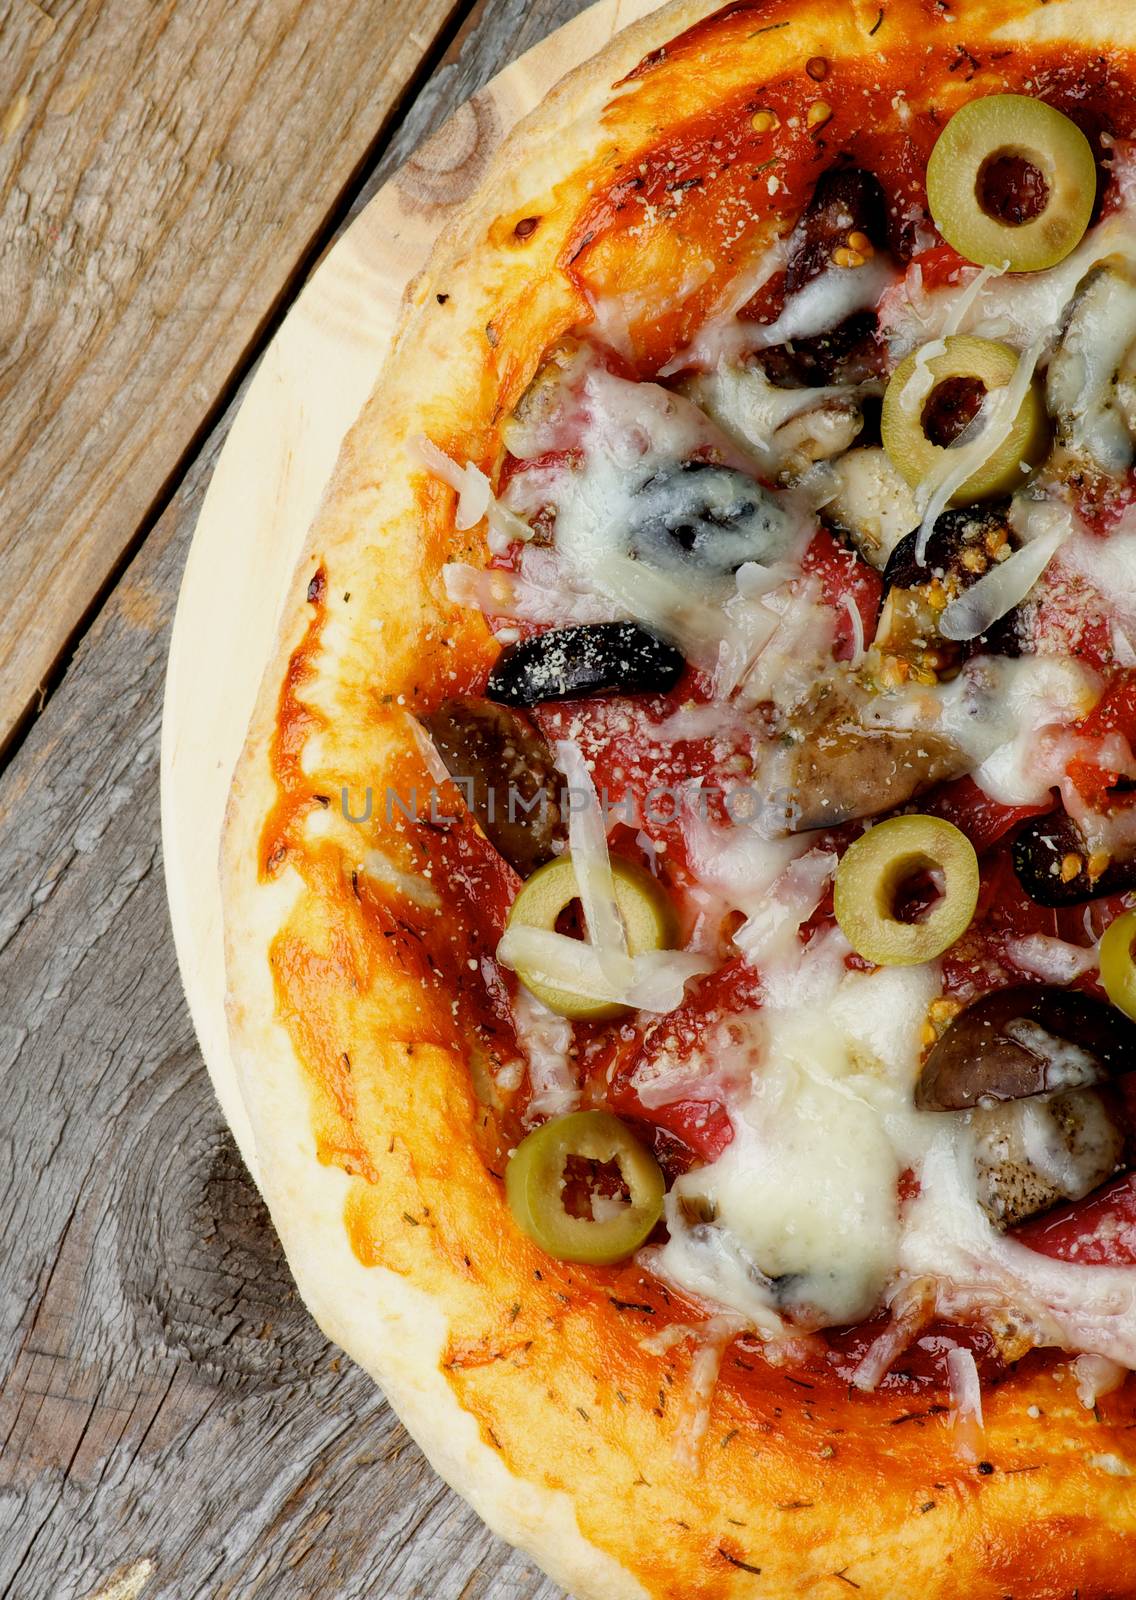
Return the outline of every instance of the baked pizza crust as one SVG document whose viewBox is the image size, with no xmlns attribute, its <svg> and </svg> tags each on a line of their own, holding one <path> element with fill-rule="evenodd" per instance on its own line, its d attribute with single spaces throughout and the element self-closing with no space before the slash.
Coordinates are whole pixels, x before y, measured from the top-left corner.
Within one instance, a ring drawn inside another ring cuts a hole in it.
<svg viewBox="0 0 1136 1600">
<path fill-rule="evenodd" d="M 494 461 L 499 422 L 523 391 L 544 349 L 588 310 L 557 264 L 594 184 L 664 126 L 821 53 L 833 62 L 893 49 L 947 27 L 953 42 L 1068 40 L 1136 46 L 1136 19 L 1125 0 L 959 0 L 947 9 L 935 0 L 763 0 L 727 11 L 752 19 L 744 50 L 710 26 L 655 57 L 651 70 L 613 91 L 639 64 L 711 14 L 712 7 L 676 0 L 628 30 L 568 79 L 505 142 L 478 192 L 409 291 L 390 361 L 344 448 L 304 554 L 234 782 L 222 857 L 231 1040 L 241 1090 L 253 1126 L 264 1194 L 304 1300 L 325 1332 L 375 1377 L 435 1467 L 500 1535 L 522 1547 L 579 1600 L 837 1594 L 850 1582 L 875 1600 L 1136 1595 L 1136 1505 L 1129 1483 L 1136 1402 L 1130 1387 L 1108 1400 L 1100 1421 L 1078 1404 L 1071 1379 L 1028 1362 L 987 1398 L 982 1464 L 966 1457 L 939 1408 L 886 1395 L 811 1395 L 775 1369 L 744 1390 L 724 1375 L 713 1396 L 698 1470 L 690 1462 L 692 1344 L 655 1356 L 641 1348 L 651 1324 L 619 1299 L 614 1278 L 552 1263 L 511 1227 L 500 1181 L 488 1171 L 471 1134 L 476 1111 L 466 1056 L 445 1026 L 445 1001 L 397 951 L 398 939 L 370 939 L 357 894 L 360 873 L 381 884 L 387 906 L 434 896 L 382 818 L 348 824 L 335 804 L 296 815 L 304 849 L 272 854 L 270 820 L 280 814 L 282 768 L 335 796 L 425 777 L 409 710 L 459 662 L 489 661 L 497 650 L 480 618 L 449 605 L 438 577 L 445 560 L 484 561 L 483 534 L 453 529 L 453 494 L 426 473 L 410 441 L 424 433 L 460 460 Z M 515 222 L 536 215 L 540 225 L 519 240 Z"/>
</svg>

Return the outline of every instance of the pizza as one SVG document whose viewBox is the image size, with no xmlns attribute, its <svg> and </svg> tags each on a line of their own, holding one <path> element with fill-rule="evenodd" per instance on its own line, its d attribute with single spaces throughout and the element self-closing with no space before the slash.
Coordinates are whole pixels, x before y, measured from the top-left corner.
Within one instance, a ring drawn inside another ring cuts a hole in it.
<svg viewBox="0 0 1136 1600">
<path fill-rule="evenodd" d="M 721 9 L 675 0 L 617 37 L 516 130 L 408 293 L 391 356 L 342 453 L 304 552 L 233 786 L 222 861 L 232 1048 L 269 1205 L 304 1299 L 326 1332 L 374 1375 L 442 1475 L 580 1600 L 866 1595 L 878 1600 L 1099 1600 L 1136 1593 L 1136 837 L 1136 20 L 1115 0 L 742 0 Z"/>
</svg>

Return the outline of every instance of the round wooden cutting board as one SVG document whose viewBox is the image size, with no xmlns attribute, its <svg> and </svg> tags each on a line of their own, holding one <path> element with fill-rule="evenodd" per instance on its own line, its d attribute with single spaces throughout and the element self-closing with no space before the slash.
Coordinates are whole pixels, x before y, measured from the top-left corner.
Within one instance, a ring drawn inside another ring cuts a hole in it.
<svg viewBox="0 0 1136 1600">
<path fill-rule="evenodd" d="M 189 551 L 172 635 L 164 705 L 161 776 L 161 817 L 167 891 L 181 975 L 202 1051 L 221 1106 L 254 1179 L 258 1176 L 252 1134 L 230 1058 L 224 1005 L 225 981 L 218 857 L 228 791 L 291 575 L 344 436 L 374 385 L 391 339 L 403 291 L 453 214 L 473 191 L 500 140 L 566 73 L 603 47 L 617 31 L 654 9 L 655 0 L 599 0 L 500 73 L 452 116 L 377 195 L 321 262 L 265 353 L 215 468 Z"/>
</svg>

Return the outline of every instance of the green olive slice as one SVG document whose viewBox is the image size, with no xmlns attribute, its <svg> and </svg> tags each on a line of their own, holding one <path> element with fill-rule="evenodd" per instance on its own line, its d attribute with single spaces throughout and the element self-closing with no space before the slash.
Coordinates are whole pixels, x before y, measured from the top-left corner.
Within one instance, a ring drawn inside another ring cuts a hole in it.
<svg viewBox="0 0 1136 1600">
<path fill-rule="evenodd" d="M 517 1224 L 543 1251 L 557 1259 L 596 1265 L 612 1264 L 628 1257 L 644 1242 L 662 1215 L 665 1182 L 659 1164 L 618 1118 L 603 1111 L 582 1111 L 555 1118 L 529 1133 L 514 1152 L 506 1171 L 506 1198 Z M 629 1198 L 591 1196 L 592 1216 L 577 1216 L 567 1209 L 564 1198 L 568 1162 L 571 1157 L 599 1165 L 615 1164 Z"/>
<path fill-rule="evenodd" d="M 855 841 L 843 856 L 835 877 L 834 908 L 838 923 L 855 952 L 878 966 L 912 966 L 935 958 L 961 938 L 974 916 L 979 888 L 979 866 L 973 845 L 957 827 L 942 819 L 924 815 L 904 815 L 881 822 Z M 896 916 L 896 901 L 904 885 L 925 871 L 936 876 L 939 898 L 921 919 L 907 922 Z"/>
<path fill-rule="evenodd" d="M 972 100 L 955 113 L 935 144 L 927 167 L 927 192 L 931 213 L 943 237 L 968 260 L 987 266 L 1007 266 L 1013 272 L 1035 272 L 1054 266 L 1073 250 L 1086 231 L 1096 197 L 1097 169 L 1088 139 L 1070 119 L 1044 102 L 1024 95 L 1004 94 Z"/>
<path fill-rule="evenodd" d="M 959 434 L 951 423 L 972 422 L 985 395 L 1012 383 L 1020 358 L 1018 352 L 1006 344 L 970 336 L 954 336 L 945 340 L 946 351 L 919 363 L 920 351 L 912 352 L 895 371 L 885 392 L 881 421 L 882 440 L 893 465 L 914 488 L 923 482 L 931 472 L 945 467 Z M 1049 431 L 1041 385 L 1035 381 L 1029 388 L 1006 439 L 964 483 L 952 498 L 953 505 L 1009 494 L 1022 487 L 1028 475 L 1022 467 L 1034 468 L 1048 452 Z M 917 368 L 921 365 L 930 376 L 930 385 Z"/>
<path fill-rule="evenodd" d="M 1128 1017 L 1136 1020 L 1136 958 L 1133 953 L 1133 944 L 1136 939 L 1136 911 L 1129 911 L 1114 919 L 1100 940 L 1099 953 L 1101 980 L 1110 1001 Z"/>
<path fill-rule="evenodd" d="M 617 908 L 624 925 L 629 956 L 673 947 L 677 931 L 674 912 L 666 893 L 649 873 L 616 856 L 611 862 Z M 553 932 L 560 917 L 579 897 L 579 886 L 570 854 L 565 854 L 539 868 L 523 884 L 510 909 L 507 926 L 524 925 Z M 548 1009 L 572 1019 L 603 1020 L 623 1014 L 625 1006 L 588 998 L 544 983 L 519 966 L 516 976 Z"/>
</svg>

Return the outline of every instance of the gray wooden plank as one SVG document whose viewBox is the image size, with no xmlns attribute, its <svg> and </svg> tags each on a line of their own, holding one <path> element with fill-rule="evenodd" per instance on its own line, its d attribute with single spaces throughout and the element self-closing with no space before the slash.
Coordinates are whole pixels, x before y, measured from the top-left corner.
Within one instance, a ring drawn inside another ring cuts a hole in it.
<svg viewBox="0 0 1136 1600">
<path fill-rule="evenodd" d="M 448 40 L 470 0 L 209 0 L 89 0 L 83 5 L 0 0 L 0 404 L 0 588 L 27 600 L 21 626 L 0 631 L 0 746 L 18 727 L 74 632 L 180 469 L 303 260 L 327 230 L 425 62 Z"/>
<path fill-rule="evenodd" d="M 200 500 L 235 407 L 222 420 L 81 646 L 67 674 L 0 780 L 0 1600 L 224 1600 L 385 1597 L 395 1600 L 554 1600 L 560 1591 L 488 1532 L 435 1477 L 369 1380 L 328 1345 L 299 1304 L 268 1219 L 217 1112 L 182 999 L 165 911 L 158 840 L 158 739 L 164 662 L 178 581 Z M 372 190 L 428 131 L 507 60 L 579 8 L 575 1 L 489 0 L 452 58 L 437 71 L 369 181 Z"/>
</svg>

